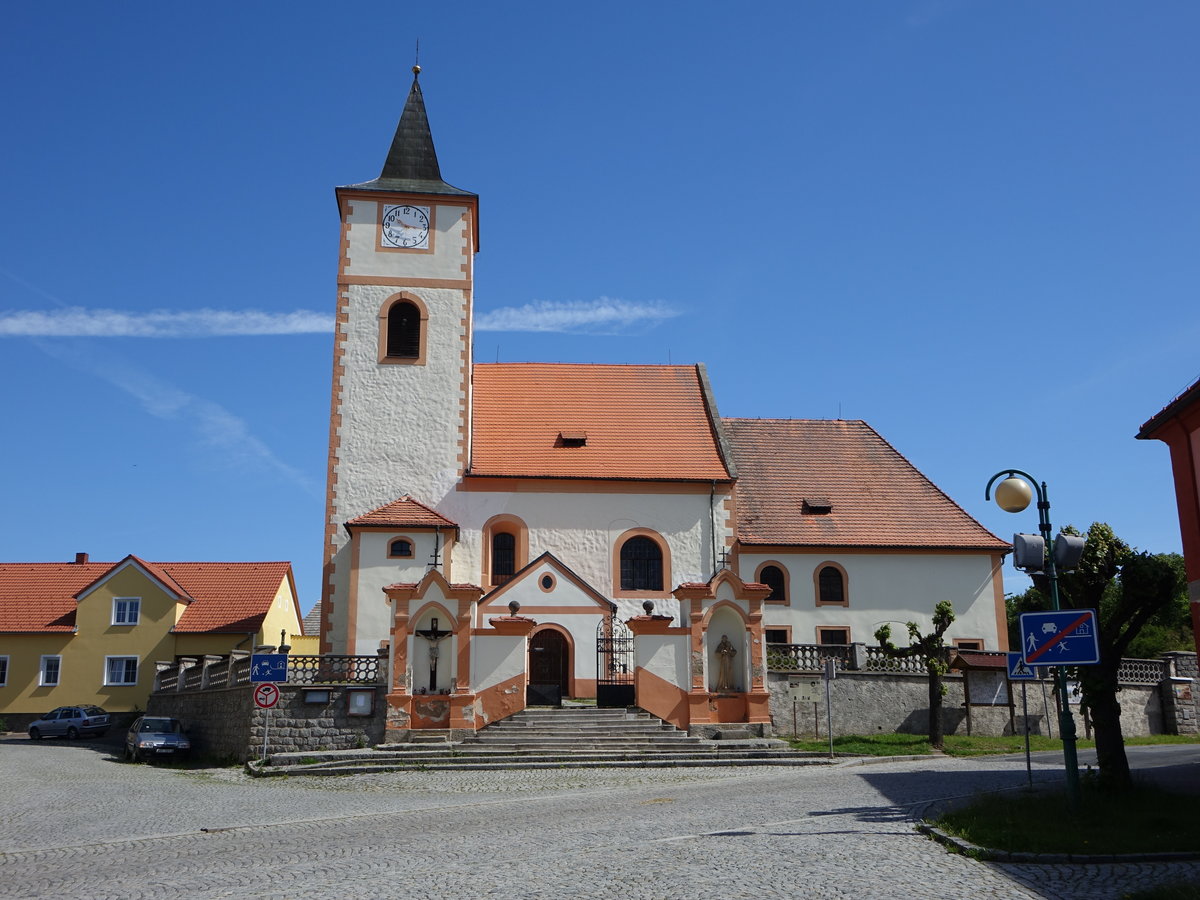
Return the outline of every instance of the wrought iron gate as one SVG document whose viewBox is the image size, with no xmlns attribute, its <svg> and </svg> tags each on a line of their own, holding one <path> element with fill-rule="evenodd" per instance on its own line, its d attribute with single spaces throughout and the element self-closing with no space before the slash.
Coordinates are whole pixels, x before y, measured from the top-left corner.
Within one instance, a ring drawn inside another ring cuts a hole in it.
<svg viewBox="0 0 1200 900">
<path fill-rule="evenodd" d="M 601 708 L 631 707 L 635 701 L 634 678 L 634 638 L 630 629 L 615 616 L 609 616 L 598 622 L 596 643 L 597 661 L 597 706 Z"/>
</svg>

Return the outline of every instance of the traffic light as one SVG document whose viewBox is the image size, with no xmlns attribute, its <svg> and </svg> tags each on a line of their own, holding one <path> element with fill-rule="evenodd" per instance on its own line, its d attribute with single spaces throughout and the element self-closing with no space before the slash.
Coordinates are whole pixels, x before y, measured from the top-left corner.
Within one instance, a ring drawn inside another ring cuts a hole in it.
<svg viewBox="0 0 1200 900">
<path fill-rule="evenodd" d="M 1013 564 L 1015 568 L 1021 569 L 1028 573 L 1035 573 L 1042 572 L 1045 567 L 1045 542 L 1039 535 L 1025 534 L 1018 533 L 1013 535 Z"/>
<path fill-rule="evenodd" d="M 1058 572 L 1063 573 L 1075 571 L 1083 553 L 1086 541 L 1082 536 L 1061 533 L 1055 538 L 1053 550 L 1055 565 Z"/>
</svg>

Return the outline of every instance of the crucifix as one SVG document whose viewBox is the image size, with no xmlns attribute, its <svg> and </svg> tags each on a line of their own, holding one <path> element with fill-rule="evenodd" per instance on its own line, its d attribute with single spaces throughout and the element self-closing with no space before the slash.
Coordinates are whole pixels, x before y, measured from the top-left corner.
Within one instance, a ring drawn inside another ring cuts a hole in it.
<svg viewBox="0 0 1200 900">
<path fill-rule="evenodd" d="M 430 557 L 429 567 L 435 570 L 439 568 L 441 563 L 440 552 L 440 526 L 435 529 L 435 542 L 433 551 Z"/>
<path fill-rule="evenodd" d="M 437 617 L 431 619 L 430 629 L 414 630 L 414 634 L 428 641 L 430 666 L 429 693 L 437 693 L 437 673 L 439 653 L 439 643 L 453 633 L 449 631 L 443 631 L 439 629 Z"/>
</svg>

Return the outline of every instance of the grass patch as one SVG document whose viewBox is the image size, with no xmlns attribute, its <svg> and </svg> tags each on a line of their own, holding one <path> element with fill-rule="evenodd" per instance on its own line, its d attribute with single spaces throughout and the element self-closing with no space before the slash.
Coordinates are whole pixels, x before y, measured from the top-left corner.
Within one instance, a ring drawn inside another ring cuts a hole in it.
<svg viewBox="0 0 1200 900">
<path fill-rule="evenodd" d="M 1144 889 L 1123 895 L 1124 900 L 1194 900 L 1200 893 L 1200 885 L 1194 882 L 1185 882 L 1179 881 Z"/>
<path fill-rule="evenodd" d="M 986 848 L 1035 853 L 1113 854 L 1193 851 L 1200 846 L 1200 817 L 1195 816 L 1196 796 L 1175 794 L 1152 786 L 1137 786 L 1127 791 L 1112 791 L 1087 783 L 1082 786 L 1080 808 L 1072 812 L 1064 792 L 1007 792 L 981 796 L 967 806 L 944 814 L 934 823 L 947 832 Z"/>
<path fill-rule="evenodd" d="M 833 747 L 834 753 L 873 756 L 918 755 L 931 753 L 927 739 L 920 735 L 891 733 L 865 736 L 857 735 L 834 736 Z M 827 738 L 817 740 L 791 739 L 790 744 L 794 749 L 813 752 L 828 752 L 830 744 Z"/>
</svg>

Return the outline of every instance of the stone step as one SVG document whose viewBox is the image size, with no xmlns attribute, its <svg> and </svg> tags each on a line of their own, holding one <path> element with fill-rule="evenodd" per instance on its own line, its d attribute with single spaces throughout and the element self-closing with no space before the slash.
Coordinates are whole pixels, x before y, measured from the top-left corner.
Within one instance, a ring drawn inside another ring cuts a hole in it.
<svg viewBox="0 0 1200 900">
<path fill-rule="evenodd" d="M 634 754 L 561 754 L 545 755 L 515 754 L 502 757 L 488 757 L 417 754 L 409 755 L 380 754 L 375 760 L 361 757 L 333 759 L 326 762 L 287 764 L 285 758 L 300 754 L 279 754 L 270 766 L 246 765 L 251 774 L 260 776 L 308 774 L 319 775 L 378 773 L 410 770 L 439 771 L 519 770 L 561 768 L 611 768 L 624 767 L 647 768 L 719 766 L 759 766 L 768 765 L 799 766 L 826 765 L 832 762 L 829 757 L 792 751 L 752 750 L 742 752 L 725 750 L 706 753 L 656 754 L 650 757 Z"/>
</svg>

